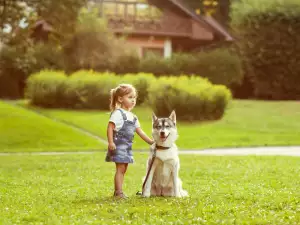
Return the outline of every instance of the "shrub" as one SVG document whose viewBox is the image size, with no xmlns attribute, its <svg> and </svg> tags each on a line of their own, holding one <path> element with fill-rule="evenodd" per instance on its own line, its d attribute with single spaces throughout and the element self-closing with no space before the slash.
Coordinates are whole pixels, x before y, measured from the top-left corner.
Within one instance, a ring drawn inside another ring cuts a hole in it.
<svg viewBox="0 0 300 225">
<path fill-rule="evenodd" d="M 158 57 L 154 55 L 149 56 L 141 60 L 140 71 L 151 73 L 155 74 L 156 76 L 177 75 L 182 74 L 199 76 L 208 78 L 212 83 L 217 84 L 221 84 L 225 85 L 229 87 L 232 85 L 241 83 L 243 77 L 243 73 L 241 63 L 238 56 L 233 52 L 228 49 L 216 49 L 211 51 L 203 52 L 192 54 L 175 54 L 169 59 L 165 59 Z"/>
<path fill-rule="evenodd" d="M 70 84 L 66 92 L 68 96 L 68 102 L 82 102 L 77 99 L 82 98 L 82 97 L 86 91 L 83 90 L 85 85 L 86 79 L 91 80 L 87 77 L 96 77 L 94 82 L 100 82 L 103 84 L 109 81 L 113 84 L 109 85 L 105 85 L 105 89 L 103 90 L 108 91 L 100 95 L 106 95 L 102 98 L 109 98 L 109 94 L 110 90 L 116 86 L 121 83 L 129 83 L 135 86 L 137 90 L 138 94 L 137 105 L 144 103 L 147 99 L 148 94 L 148 90 L 151 83 L 155 81 L 155 78 L 153 74 L 140 73 L 136 74 L 131 74 L 117 75 L 113 73 L 100 73 L 92 70 L 88 71 L 86 70 L 82 70 L 74 73 L 70 76 L 68 83 Z M 103 79 L 106 79 L 104 83 Z M 76 86 L 75 83 L 79 83 Z M 79 95 L 79 89 L 81 90 Z"/>
<path fill-rule="evenodd" d="M 172 68 L 171 62 L 170 59 L 163 58 L 154 54 L 148 54 L 147 56 L 141 59 L 140 64 L 139 71 L 142 72 L 147 73 L 151 73 L 155 75 L 155 76 L 166 75 L 174 75 L 177 73 L 176 68 Z"/>
<path fill-rule="evenodd" d="M 110 90 L 121 83 L 131 83 L 136 87 L 139 95 L 137 104 L 139 105 L 145 102 L 149 103 L 153 108 L 157 115 L 169 115 L 173 109 L 175 109 L 179 120 L 211 120 L 221 118 L 231 97 L 230 91 L 224 85 L 214 85 L 206 79 L 199 77 L 192 76 L 168 77 L 155 78 L 152 74 L 128 74 L 124 76 L 120 76 L 110 73 L 99 73 L 92 71 L 79 71 L 68 77 L 63 72 L 45 71 L 41 71 L 40 73 L 31 75 L 27 82 L 26 97 L 30 99 L 32 104 L 44 107 L 58 107 L 84 109 L 94 109 L 109 110 Z"/>
<path fill-rule="evenodd" d="M 135 86 L 139 95 L 137 105 L 144 103 L 147 100 L 150 83 L 154 82 L 155 78 L 152 74 L 128 74 L 124 76 L 118 76 L 113 73 L 101 73 L 90 70 L 82 70 L 74 73 L 67 77 L 64 73 L 51 71 L 42 71 L 38 74 L 34 74 L 29 78 L 27 82 L 26 97 L 30 99 L 32 104 L 33 104 L 45 107 L 58 107 L 84 109 L 98 109 L 109 110 L 110 90 L 121 83 L 130 83 Z"/>
<path fill-rule="evenodd" d="M 153 74 L 141 73 L 137 73 L 139 74 L 126 74 L 123 76 L 121 76 L 120 82 L 123 83 L 129 83 L 133 85 L 137 90 L 138 94 L 137 105 L 140 105 L 148 100 L 149 90 L 151 84 L 155 83 L 156 80 Z"/>
<path fill-rule="evenodd" d="M 136 48 L 132 46 L 122 38 L 116 40 L 113 47 L 113 61 L 110 68 L 110 71 L 112 71 L 115 73 L 120 74 L 131 73 L 135 73 L 139 72 L 140 60 Z M 123 47 L 126 46 L 126 48 Z"/>
<path fill-rule="evenodd" d="M 285 0 L 287 1 L 275 0 L 271 1 L 267 0 L 242 0 L 241 2 L 234 4 L 232 12 L 232 26 L 235 30 L 239 38 L 238 46 L 246 65 L 248 79 L 253 85 L 255 96 L 259 98 L 279 100 L 282 99 L 300 99 L 300 86 L 298 85 L 300 81 L 300 68 L 299 64 L 300 52 L 300 45 L 296 44 L 300 42 L 299 32 L 300 34 L 300 2 L 297 0 Z"/>
<path fill-rule="evenodd" d="M 1 49 L 0 56 L 0 97 L 5 98 L 19 98 L 23 96 L 23 89 L 25 85 L 25 80 L 28 74 L 33 71 L 31 69 L 36 62 L 36 60 L 33 55 L 33 51 L 28 51 L 27 47 L 20 44 L 21 45 L 11 46 L 7 45 Z"/>
<path fill-rule="evenodd" d="M 137 105 L 139 105 L 147 101 L 148 91 L 150 84 L 156 80 L 153 74 L 140 73 L 136 74 L 131 74 L 117 75 L 113 73 L 102 73 L 91 70 L 81 70 L 74 73 L 70 76 L 69 82 L 70 84 L 67 91 L 69 97 L 69 102 L 74 102 L 72 101 L 81 102 L 77 99 L 84 94 L 73 94 L 79 92 L 78 87 L 82 93 L 87 92 L 82 90 L 83 86 L 85 86 L 85 82 L 87 77 L 99 77 L 95 78 L 95 82 L 101 82 L 103 85 L 103 79 L 106 79 L 105 84 L 107 80 L 108 81 L 113 83 L 110 85 L 106 85 L 105 91 L 108 93 L 102 93 L 106 96 L 103 98 L 109 98 L 109 94 L 110 90 L 116 86 L 121 83 L 129 83 L 135 86 L 137 90 L 138 94 Z M 79 83 L 76 86 L 75 83 Z M 98 78 L 101 77 L 103 78 Z"/>
<path fill-rule="evenodd" d="M 17 43 L 14 45 L 7 45 L 1 50 L 0 55 L 0 81 L 1 86 L 0 91 L 0 97 L 14 98 L 18 98 L 23 97 L 23 94 L 25 85 L 25 81 L 28 76 L 41 70 L 44 69 L 54 70 L 63 69 L 64 63 L 62 55 L 61 50 L 54 45 L 50 43 L 46 44 L 34 44 L 30 41 L 26 42 L 22 43 Z"/>
<path fill-rule="evenodd" d="M 76 108 L 95 109 L 99 109 L 108 110 L 110 101 L 110 90 L 118 84 L 119 80 L 114 74 L 110 73 L 96 73 L 91 71 L 83 77 L 78 73 L 71 75 L 67 81 L 67 87 L 65 92 L 66 98 L 70 102 L 75 102 L 71 104 Z"/>
<path fill-rule="evenodd" d="M 190 73 L 199 74 L 204 77 L 208 78 L 212 83 L 217 84 L 222 84 L 228 87 L 232 85 L 241 83 L 243 76 L 243 72 L 241 63 L 238 55 L 228 49 L 217 49 L 207 52 L 202 52 L 195 55 L 196 61 L 192 64 L 197 66 L 194 71 L 190 71 Z"/>
<path fill-rule="evenodd" d="M 25 97 L 31 99 L 31 104 L 44 107 L 49 108 L 63 107 L 64 100 L 64 96 L 65 84 L 67 77 L 63 72 L 55 71 L 44 70 L 40 72 L 32 75 L 27 79 L 25 93 Z"/>
<path fill-rule="evenodd" d="M 168 116 L 172 110 L 176 110 L 177 119 L 190 121 L 197 120 L 209 120 L 220 119 L 223 115 L 227 105 L 231 97 L 231 93 L 228 88 L 222 85 L 213 85 L 206 79 L 198 77 L 193 77 L 182 76 L 178 77 L 162 77 L 157 80 L 155 84 L 150 87 L 149 94 L 149 102 L 155 113 L 160 116 Z"/>
</svg>

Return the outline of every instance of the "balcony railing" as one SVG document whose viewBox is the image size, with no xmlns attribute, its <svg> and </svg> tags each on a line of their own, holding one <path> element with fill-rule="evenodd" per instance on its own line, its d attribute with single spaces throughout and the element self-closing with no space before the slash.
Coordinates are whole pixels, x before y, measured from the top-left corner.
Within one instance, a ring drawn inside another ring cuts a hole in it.
<svg viewBox="0 0 300 225">
<path fill-rule="evenodd" d="M 183 18 L 173 13 L 156 7 L 147 3 L 147 1 L 139 0 L 135 1 L 131 0 L 98 0 L 96 4 L 99 8 L 100 16 L 107 18 L 109 28 L 116 32 L 144 33 L 161 34 L 183 36 L 187 36 L 191 34 L 191 29 L 192 29 L 190 20 L 186 18 Z"/>
</svg>

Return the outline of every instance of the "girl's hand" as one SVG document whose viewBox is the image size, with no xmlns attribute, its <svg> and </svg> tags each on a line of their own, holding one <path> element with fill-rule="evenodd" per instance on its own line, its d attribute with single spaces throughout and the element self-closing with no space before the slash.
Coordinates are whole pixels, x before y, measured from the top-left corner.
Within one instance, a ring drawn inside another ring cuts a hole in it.
<svg viewBox="0 0 300 225">
<path fill-rule="evenodd" d="M 108 149 L 111 151 L 115 150 L 116 148 L 115 142 L 114 144 L 113 142 L 108 144 Z"/>
</svg>

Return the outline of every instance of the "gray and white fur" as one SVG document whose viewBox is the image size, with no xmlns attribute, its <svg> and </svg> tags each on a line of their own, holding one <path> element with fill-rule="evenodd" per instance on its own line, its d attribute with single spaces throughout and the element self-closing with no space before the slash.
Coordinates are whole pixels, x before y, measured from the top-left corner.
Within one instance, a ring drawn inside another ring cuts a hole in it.
<svg viewBox="0 0 300 225">
<path fill-rule="evenodd" d="M 157 118 L 153 112 L 152 121 L 152 135 L 155 142 L 151 147 L 149 157 L 147 163 L 147 172 L 148 172 L 152 159 L 153 155 L 156 154 L 156 156 L 153 163 L 147 180 L 145 184 L 142 192 L 142 196 L 146 197 L 155 196 L 166 196 L 183 197 L 188 196 L 188 192 L 182 189 L 182 182 L 179 176 L 180 162 L 178 154 L 178 149 L 175 143 L 178 137 L 178 134 L 176 124 L 176 115 L 174 110 L 168 118 Z"/>
</svg>

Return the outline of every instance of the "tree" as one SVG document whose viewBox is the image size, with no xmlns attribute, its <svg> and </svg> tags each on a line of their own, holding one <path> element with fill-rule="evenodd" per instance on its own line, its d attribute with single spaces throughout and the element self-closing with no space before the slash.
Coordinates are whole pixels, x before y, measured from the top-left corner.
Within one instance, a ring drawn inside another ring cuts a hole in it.
<svg viewBox="0 0 300 225">
<path fill-rule="evenodd" d="M 0 42 L 5 43 L 0 52 L 0 80 L 1 88 L 0 97 L 4 97 L 15 98 L 22 97 L 25 81 L 28 76 L 32 73 L 46 68 L 51 69 L 63 69 L 62 46 L 70 40 L 75 30 L 75 26 L 79 9 L 85 4 L 86 0 L 62 0 L 58 1 L 50 0 L 0 0 Z M 46 43 L 35 43 L 31 37 L 33 27 L 40 20 L 44 20 L 51 25 L 55 33 L 60 35 L 55 35 L 56 39 L 51 39 Z"/>
<path fill-rule="evenodd" d="M 0 3 L 0 39 L 4 42 L 15 34 L 20 29 L 32 26 L 38 19 L 44 19 L 54 27 L 57 33 L 60 33 L 62 38 L 68 38 L 75 28 L 74 29 L 79 10 L 82 6 L 86 4 L 87 0 L 59 0 L 61 1 L 45 0 L 41 1 L 37 0 L 2 0 Z"/>
<path fill-rule="evenodd" d="M 191 8 L 195 10 L 195 12 L 199 15 L 210 15 L 214 17 L 221 23 L 225 25 L 227 25 L 229 21 L 229 17 L 230 5 L 232 0 L 185 0 L 185 1 Z"/>
</svg>

